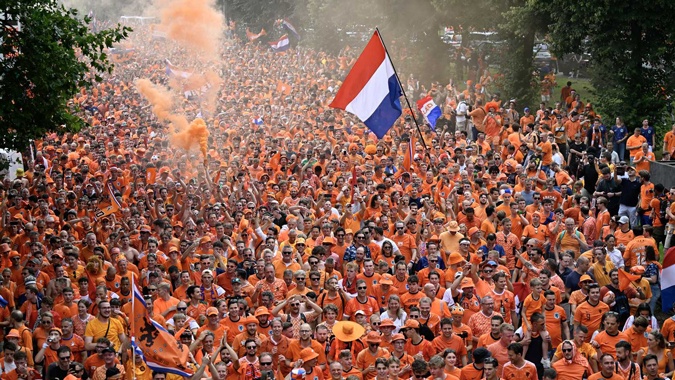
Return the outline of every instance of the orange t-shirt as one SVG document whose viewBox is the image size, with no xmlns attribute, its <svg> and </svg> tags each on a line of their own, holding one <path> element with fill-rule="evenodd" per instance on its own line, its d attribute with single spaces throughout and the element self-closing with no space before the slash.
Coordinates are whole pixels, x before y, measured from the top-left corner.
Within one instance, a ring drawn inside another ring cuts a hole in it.
<svg viewBox="0 0 675 380">
<path fill-rule="evenodd" d="M 556 304 L 552 310 L 544 309 L 544 315 L 546 324 L 546 328 L 551 338 L 551 342 L 550 347 L 557 347 L 562 341 L 562 327 L 561 323 L 567 323 L 567 318 L 566 313 L 563 308 Z"/>
<path fill-rule="evenodd" d="M 619 374 L 618 375 L 615 371 L 613 374 L 610 378 L 605 377 L 601 372 L 600 372 L 592 374 L 588 378 L 588 380 L 625 380 L 624 377 Z"/>
<path fill-rule="evenodd" d="M 616 351 L 615 344 L 622 340 L 626 341 L 630 341 L 628 336 L 624 333 L 620 331 L 614 336 L 610 335 L 606 331 L 602 331 L 592 339 L 599 344 L 599 350 L 604 354 L 611 354 L 616 360 Z"/>
<path fill-rule="evenodd" d="M 538 375 L 536 366 L 532 362 L 525 360 L 523 365 L 519 367 L 510 362 L 506 363 L 503 368 L 501 377 L 507 380 L 514 379 L 536 379 Z"/>
<path fill-rule="evenodd" d="M 587 327 L 588 331 L 594 331 L 598 329 L 600 325 L 602 317 L 609 310 L 609 306 L 600 300 L 597 305 L 593 306 L 587 301 L 585 301 L 578 305 L 575 311 L 574 318 L 575 324 L 581 324 Z M 590 342 L 591 334 L 588 334 L 586 338 L 586 342 Z"/>
</svg>

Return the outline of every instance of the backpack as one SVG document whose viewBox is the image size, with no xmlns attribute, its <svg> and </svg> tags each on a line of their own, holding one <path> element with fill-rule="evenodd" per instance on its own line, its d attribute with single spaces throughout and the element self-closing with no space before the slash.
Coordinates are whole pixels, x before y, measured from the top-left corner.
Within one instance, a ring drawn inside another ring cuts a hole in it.
<svg viewBox="0 0 675 380">
<path fill-rule="evenodd" d="M 419 334 L 426 340 L 430 341 L 434 341 L 435 335 L 432 330 L 428 327 L 427 322 L 428 324 L 428 319 L 423 323 L 422 324 L 421 319 L 417 319 L 420 324 Z"/>
<path fill-rule="evenodd" d="M 630 314 L 630 306 L 628 301 L 628 297 L 619 289 L 615 288 L 610 285 L 606 285 L 615 295 L 615 304 L 611 309 L 619 314 L 619 320 L 625 323 Z"/>
</svg>

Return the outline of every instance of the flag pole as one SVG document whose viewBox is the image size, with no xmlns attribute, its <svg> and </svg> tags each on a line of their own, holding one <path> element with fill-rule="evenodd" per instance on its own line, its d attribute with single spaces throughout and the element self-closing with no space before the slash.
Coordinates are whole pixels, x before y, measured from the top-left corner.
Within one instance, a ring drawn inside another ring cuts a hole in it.
<svg viewBox="0 0 675 380">
<path fill-rule="evenodd" d="M 414 122 L 419 135 L 420 135 L 420 140 L 428 157 L 430 155 L 422 134 L 418 123 L 415 116 L 415 113 L 408 98 L 403 85 L 399 77 L 392 60 L 391 59 L 378 27 L 376 27 L 377 34 L 383 47 L 384 47 L 385 53 L 389 59 L 391 64 L 394 71 L 395 76 L 400 87 L 403 95 L 405 99 L 407 105 L 411 112 L 411 116 Z"/>
<path fill-rule="evenodd" d="M 134 335 L 135 327 L 135 304 L 134 300 L 135 296 L 134 287 L 135 287 L 134 282 L 134 274 L 131 270 L 131 293 L 132 297 L 131 300 L 132 304 L 131 307 L 131 311 L 132 317 L 130 322 L 130 326 L 131 344 L 130 344 L 132 359 L 132 370 L 133 372 L 132 379 L 136 380 L 136 367 L 135 358 L 136 354 L 135 349 L 135 339 Z"/>
</svg>

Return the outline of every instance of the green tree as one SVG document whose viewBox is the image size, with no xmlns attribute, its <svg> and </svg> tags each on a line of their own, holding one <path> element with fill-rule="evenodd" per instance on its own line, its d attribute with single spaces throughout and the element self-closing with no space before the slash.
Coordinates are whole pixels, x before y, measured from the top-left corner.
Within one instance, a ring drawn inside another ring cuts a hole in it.
<svg viewBox="0 0 675 380">
<path fill-rule="evenodd" d="M 591 81 L 597 92 L 599 109 L 608 117 L 621 116 L 628 126 L 638 126 L 642 119 L 660 120 L 675 86 L 675 67 L 671 64 L 675 59 L 675 2 L 668 0 L 656 0 L 627 2 L 619 0 L 596 1 L 584 0 L 570 3 L 559 0 L 536 0 L 537 5 L 557 15 L 550 27 L 550 37 L 554 51 L 559 54 L 587 51 L 591 56 Z"/>
<path fill-rule="evenodd" d="M 272 31 L 273 23 L 280 18 L 286 18 L 293 14 L 295 6 L 295 2 L 291 0 L 270 0 L 266 1 L 254 0 L 218 0 L 217 4 L 223 11 L 228 18 L 246 26 L 250 26 L 252 31 L 257 33 L 260 28 L 265 28 L 268 33 Z"/>
<path fill-rule="evenodd" d="M 0 143 L 3 147 L 21 150 L 25 148 L 31 139 L 37 139 L 52 131 L 76 131 L 83 125 L 83 121 L 69 110 L 68 103 L 81 87 L 101 79 L 97 73 L 111 72 L 112 66 L 108 61 L 104 50 L 125 37 L 131 29 L 119 27 L 95 33 L 89 31 L 87 18 L 79 19 L 75 9 L 67 9 L 53 0 L 35 0 L 7 1 L 3 0 L 0 39 Z"/>
</svg>

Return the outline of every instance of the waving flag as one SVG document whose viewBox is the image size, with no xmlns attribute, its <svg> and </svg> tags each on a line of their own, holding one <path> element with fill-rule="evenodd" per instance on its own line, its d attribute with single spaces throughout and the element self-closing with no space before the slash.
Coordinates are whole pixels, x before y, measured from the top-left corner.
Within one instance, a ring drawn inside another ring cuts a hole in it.
<svg viewBox="0 0 675 380">
<path fill-rule="evenodd" d="M 266 30 L 265 32 L 264 28 L 257 34 L 252 33 L 247 27 L 246 32 L 247 38 L 252 42 L 256 40 L 265 35 L 266 35 Z"/>
<path fill-rule="evenodd" d="M 431 96 L 427 96 L 417 101 L 417 106 L 419 110 L 420 110 L 431 127 L 432 130 L 435 131 L 436 121 L 442 114 L 440 107 L 434 102 Z"/>
<path fill-rule="evenodd" d="M 106 202 L 99 204 L 99 210 L 96 212 L 95 217 L 98 218 L 104 217 L 109 215 L 115 213 L 122 208 L 122 206 L 117 199 L 114 194 L 113 188 L 109 182 L 106 186 L 108 191 L 109 197 L 109 202 Z"/>
<path fill-rule="evenodd" d="M 135 353 L 141 351 L 143 359 L 151 370 L 159 372 L 171 373 L 177 375 L 185 377 L 192 377 L 191 371 L 185 367 L 189 353 L 187 348 L 178 344 L 174 336 L 167 331 L 164 327 L 150 318 L 145 301 L 132 279 L 132 284 L 133 288 L 131 328 L 132 344 Z"/>
<path fill-rule="evenodd" d="M 675 305 L 675 247 L 669 248 L 664 257 L 663 264 L 663 268 L 660 276 L 661 282 L 661 295 L 663 312 L 669 313 Z"/>
<path fill-rule="evenodd" d="M 279 40 L 271 42 L 268 42 L 271 48 L 276 52 L 281 52 L 286 50 L 291 47 L 290 46 L 290 42 L 288 36 L 289 35 L 283 35 Z"/>
<path fill-rule="evenodd" d="M 300 40 L 301 38 L 295 27 L 289 22 L 287 20 L 279 19 L 278 19 L 275 24 L 276 26 L 280 25 L 293 35 L 297 40 Z"/>
<path fill-rule="evenodd" d="M 177 76 L 183 78 L 188 78 L 193 75 L 193 73 L 181 70 L 180 70 L 175 66 L 167 59 L 165 60 L 166 64 L 166 74 L 170 76 Z"/>
<path fill-rule="evenodd" d="M 375 32 L 350 71 L 329 107 L 345 110 L 356 115 L 381 140 L 402 113 L 400 99 L 402 91 L 389 57 L 386 52 L 378 31 Z"/>
<path fill-rule="evenodd" d="M 632 282 L 638 281 L 641 279 L 641 275 L 634 275 L 627 272 L 622 269 L 618 269 L 619 285 L 619 289 L 620 291 L 624 291 L 630 287 Z"/>
</svg>

